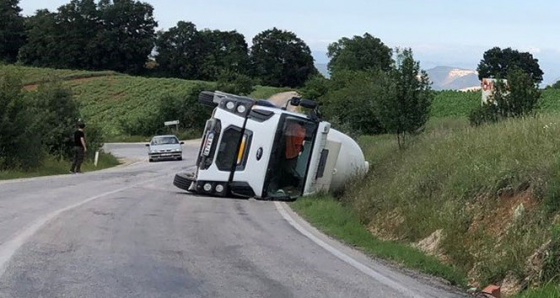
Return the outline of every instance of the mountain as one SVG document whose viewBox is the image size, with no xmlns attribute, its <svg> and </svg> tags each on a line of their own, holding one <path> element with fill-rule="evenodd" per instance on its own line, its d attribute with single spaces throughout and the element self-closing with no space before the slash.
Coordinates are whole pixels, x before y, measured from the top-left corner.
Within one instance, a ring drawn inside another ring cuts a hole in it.
<svg viewBox="0 0 560 298">
<path fill-rule="evenodd" d="M 438 66 L 433 68 L 426 71 L 432 83 L 432 89 L 437 90 L 458 90 L 475 89 L 480 87 L 480 81 L 478 78 L 478 74 L 476 71 L 446 66 Z"/>
</svg>

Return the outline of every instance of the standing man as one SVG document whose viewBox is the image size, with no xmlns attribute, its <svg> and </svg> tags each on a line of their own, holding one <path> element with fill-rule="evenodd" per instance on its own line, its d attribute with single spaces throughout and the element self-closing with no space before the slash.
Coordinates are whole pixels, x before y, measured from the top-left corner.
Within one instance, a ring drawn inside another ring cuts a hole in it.
<svg viewBox="0 0 560 298">
<path fill-rule="evenodd" d="M 85 154 L 87 151 L 87 149 L 84 132 L 85 124 L 79 122 L 78 128 L 74 133 L 74 153 L 75 153 L 73 162 L 70 171 L 72 173 L 81 173 L 81 165 L 83 162 Z"/>
</svg>

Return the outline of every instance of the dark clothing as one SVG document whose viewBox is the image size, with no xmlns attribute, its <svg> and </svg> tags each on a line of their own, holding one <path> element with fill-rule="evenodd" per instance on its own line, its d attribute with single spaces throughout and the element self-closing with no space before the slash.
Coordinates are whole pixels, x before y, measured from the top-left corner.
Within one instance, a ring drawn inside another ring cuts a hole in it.
<svg viewBox="0 0 560 298">
<path fill-rule="evenodd" d="M 81 172 L 81 166 L 84 160 L 85 151 L 83 147 L 81 146 L 76 146 L 74 149 L 74 158 L 70 171 L 76 173 L 77 171 L 77 173 Z"/>
<path fill-rule="evenodd" d="M 83 145 L 81 141 L 81 138 L 85 138 L 85 135 L 83 131 L 77 130 L 74 134 L 74 146 L 78 147 L 82 147 L 83 149 Z"/>
</svg>

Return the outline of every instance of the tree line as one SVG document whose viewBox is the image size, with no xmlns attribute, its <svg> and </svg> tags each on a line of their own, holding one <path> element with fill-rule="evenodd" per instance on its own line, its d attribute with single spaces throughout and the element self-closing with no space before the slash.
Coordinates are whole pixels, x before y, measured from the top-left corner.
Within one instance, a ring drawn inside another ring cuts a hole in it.
<svg viewBox="0 0 560 298">
<path fill-rule="evenodd" d="M 310 76 L 317 73 L 311 52 L 307 44 L 292 32 L 274 28 L 261 32 L 252 39 L 252 46 L 248 47 L 245 37 L 236 31 L 200 30 L 191 22 L 179 21 L 175 27 L 155 32 L 158 24 L 153 15 L 154 9 L 150 4 L 132 0 L 73 0 L 52 12 L 46 9 L 39 10 L 31 17 L 22 17 L 18 0 L 0 0 L 0 15 L 4 21 L 0 23 L 0 59 L 8 63 L 18 62 L 30 66 L 89 70 L 112 70 L 128 74 L 214 81 L 227 74 L 241 75 L 254 79 L 257 84 L 282 87 L 301 87 Z"/>
</svg>

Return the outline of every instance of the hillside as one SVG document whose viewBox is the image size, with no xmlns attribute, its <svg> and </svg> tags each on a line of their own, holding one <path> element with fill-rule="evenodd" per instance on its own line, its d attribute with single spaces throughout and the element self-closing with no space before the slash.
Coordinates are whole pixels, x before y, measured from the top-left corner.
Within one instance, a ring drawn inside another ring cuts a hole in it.
<svg viewBox="0 0 560 298">
<path fill-rule="evenodd" d="M 141 118 L 150 114 L 156 107 L 157 100 L 168 94 L 186 95 L 192 87 L 198 84 L 213 84 L 208 82 L 166 78 L 149 78 L 129 76 L 113 72 L 98 72 L 48 69 L 44 68 L 5 66 L 0 66 L 0 70 L 9 69 L 20 73 L 28 91 L 35 90 L 40 82 L 46 82 L 55 78 L 60 79 L 64 85 L 70 88 L 81 105 L 82 116 L 87 122 L 99 124 L 108 136 L 116 136 L 122 134 L 121 127 L 121 122 L 131 118 Z M 280 88 L 257 86 L 255 91 L 249 96 L 259 99 L 267 98 L 273 94 L 287 90 Z"/>
</svg>

